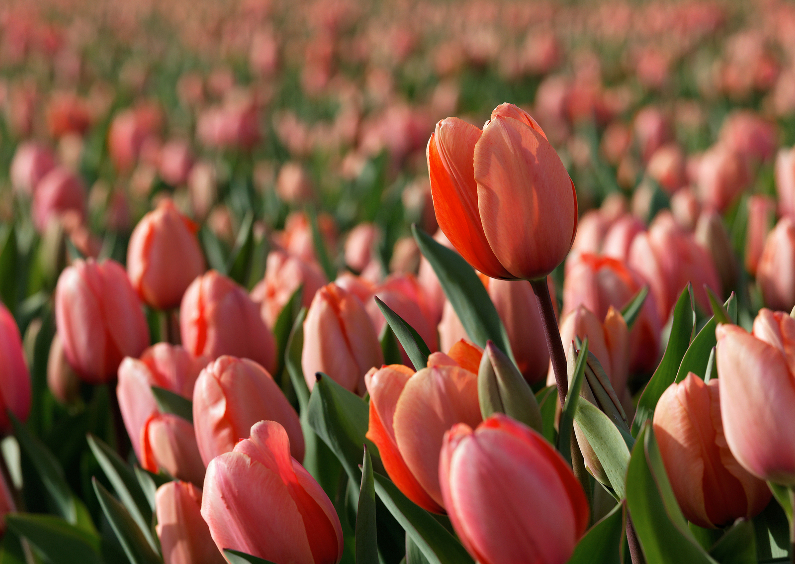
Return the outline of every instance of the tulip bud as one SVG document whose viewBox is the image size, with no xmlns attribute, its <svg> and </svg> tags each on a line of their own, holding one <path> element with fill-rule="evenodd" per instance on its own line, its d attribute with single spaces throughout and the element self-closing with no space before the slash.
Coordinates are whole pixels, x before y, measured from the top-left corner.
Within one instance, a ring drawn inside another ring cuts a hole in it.
<svg viewBox="0 0 795 564">
<path fill-rule="evenodd" d="M 760 195 L 753 195 L 747 199 L 748 211 L 747 230 L 745 252 L 745 266 L 751 276 L 756 276 L 758 265 L 762 255 L 766 239 L 772 227 L 775 217 L 776 202 L 773 198 Z M 795 217 L 795 213 L 791 216 Z"/>
<path fill-rule="evenodd" d="M 672 194 L 685 185 L 687 181 L 685 171 L 685 157 L 681 148 L 676 143 L 670 143 L 659 148 L 654 152 L 649 160 L 646 170 L 646 173 L 658 183 L 667 193 Z"/>
<path fill-rule="evenodd" d="M 229 278 L 211 270 L 193 281 L 185 292 L 180 307 L 180 329 L 183 346 L 194 356 L 204 355 L 212 359 L 227 355 L 251 359 L 270 371 L 276 368 L 276 344 L 274 335 L 261 318 L 259 309 L 244 289 Z"/>
<path fill-rule="evenodd" d="M 314 190 L 311 178 L 301 165 L 295 162 L 288 162 L 283 165 L 280 170 L 276 182 L 276 192 L 282 200 L 288 203 L 295 204 L 311 201 L 314 197 Z"/>
<path fill-rule="evenodd" d="M 148 419 L 141 432 L 141 447 L 142 457 L 140 461 L 143 468 L 153 473 L 158 473 L 161 468 L 179 480 L 186 481 L 198 486 L 203 485 L 205 470 L 205 466 L 199 452 L 194 427 L 190 422 L 176 415 L 170 414 L 154 414 Z"/>
<path fill-rule="evenodd" d="M 77 375 L 67 361 L 60 338 L 56 333 L 50 347 L 47 366 L 47 384 L 50 391 L 57 400 L 62 404 L 67 405 L 77 400 L 79 393 L 80 381 Z"/>
<path fill-rule="evenodd" d="M 13 413 L 16 418 L 22 421 L 26 420 L 30 411 L 31 403 L 31 385 L 29 372 L 25 361 L 21 337 L 17 324 L 9 310 L 0 302 L 0 366 L 2 366 L 2 378 L 0 378 L 0 433 L 5 434 L 11 432 L 11 425 L 7 412 Z"/>
<path fill-rule="evenodd" d="M 81 220 L 86 216 L 86 191 L 82 181 L 73 173 L 64 167 L 56 167 L 46 174 L 37 185 L 34 194 L 32 213 L 35 227 L 41 234 L 45 231 L 49 223 L 67 212 L 75 212 Z"/>
<path fill-rule="evenodd" d="M 783 217 L 768 235 L 758 264 L 756 277 L 766 306 L 776 310 L 791 310 L 795 303 L 795 238 L 795 221 L 787 217 Z"/>
<path fill-rule="evenodd" d="M 739 275 L 739 266 L 726 228 L 719 214 L 713 211 L 706 211 L 701 214 L 696 228 L 695 239 L 711 256 L 715 265 L 719 277 L 723 295 L 729 295 L 736 287 Z"/>
<path fill-rule="evenodd" d="M 686 187 L 676 192 L 671 199 L 671 211 L 677 223 L 689 231 L 694 231 L 699 217 L 701 213 L 701 204 L 697 198 L 692 188 Z"/>
<path fill-rule="evenodd" d="M 343 535 L 341 525 L 335 509 L 325 492 L 302 466 L 290 456 L 289 436 L 277 422 L 263 420 L 252 427 L 250 438 L 239 442 L 232 451 L 213 459 L 208 467 L 204 485 L 201 513 L 217 546 L 241 551 L 277 564 L 298 562 L 312 564 L 335 564 L 341 560 L 343 549 Z"/>
<path fill-rule="evenodd" d="M 18 147 L 11 162 L 9 174 L 14 190 L 21 193 L 31 194 L 42 178 L 56 166 L 55 157 L 49 148 L 34 142 L 23 142 Z"/>
<path fill-rule="evenodd" d="M 736 110 L 725 118 L 719 133 L 719 142 L 724 143 L 734 151 L 753 162 L 759 163 L 771 160 L 778 145 L 776 126 L 761 117 L 752 111 L 746 110 Z"/>
<path fill-rule="evenodd" d="M 148 304 L 159 309 L 168 309 L 178 306 L 186 289 L 196 277 L 202 274 L 205 269 L 204 257 L 195 234 L 197 226 L 180 213 L 169 198 L 163 198 L 155 210 L 145 215 L 134 229 L 129 242 L 127 257 L 127 271 L 132 284 L 141 298 Z"/>
<path fill-rule="evenodd" d="M 444 502 L 455 530 L 469 553 L 481 564 L 495 564 L 505 562 L 533 562 L 547 564 L 559 564 L 567 561 L 588 525 L 589 511 L 587 499 L 575 476 L 562 458 L 540 434 L 501 414 L 495 414 L 474 429 L 460 423 L 445 433 L 440 455 L 439 474 Z"/>
<path fill-rule="evenodd" d="M 160 543 L 165 564 L 224 564 L 226 560 L 213 542 L 209 529 L 201 514 L 201 504 L 202 494 L 200 489 L 189 483 L 177 481 L 171 481 L 159 487 L 155 499 L 157 522 L 156 528 Z"/>
<path fill-rule="evenodd" d="M 292 457 L 302 461 L 305 447 L 302 429 L 297 414 L 269 373 L 252 360 L 223 356 L 203 369 L 196 383 L 193 396 L 193 408 L 195 431 L 200 453 L 205 465 L 218 455 L 232 451 L 238 441 L 242 439 L 255 422 L 265 419 L 279 422 L 290 437 Z"/>
<path fill-rule="evenodd" d="M 161 148 L 159 156 L 159 175 L 164 181 L 172 186 L 177 186 L 185 183 L 189 176 L 193 163 L 193 161 L 188 143 L 184 141 L 175 140 L 167 143 Z"/>
<path fill-rule="evenodd" d="M 83 380 L 93 384 L 103 383 L 113 379 L 124 356 L 137 357 L 149 344 L 148 328 L 140 302 L 121 265 L 109 259 L 99 264 L 92 259 L 86 261 L 78 260 L 61 273 L 55 291 L 55 313 L 57 330 L 63 344 L 65 354 L 71 366 Z"/>
<path fill-rule="evenodd" d="M 747 159 L 724 145 L 717 145 L 705 153 L 700 159 L 697 183 L 699 194 L 703 203 L 706 208 L 722 212 L 737 199 L 742 192 L 751 184 L 751 171 Z"/>
<path fill-rule="evenodd" d="M 326 374 L 339 384 L 348 390 L 364 394 L 364 375 L 370 368 L 380 366 L 383 362 L 383 356 L 375 329 L 361 301 L 353 294 L 332 283 L 321 288 L 315 295 L 304 322 L 304 341 L 302 353 L 302 367 L 309 389 L 313 389 L 316 373 L 321 372 Z"/>
</svg>

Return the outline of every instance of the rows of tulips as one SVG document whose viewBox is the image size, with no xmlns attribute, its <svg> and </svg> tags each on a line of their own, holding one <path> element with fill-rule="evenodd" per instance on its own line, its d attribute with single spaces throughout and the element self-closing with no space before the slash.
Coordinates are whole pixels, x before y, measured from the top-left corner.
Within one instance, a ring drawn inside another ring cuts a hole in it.
<svg viewBox="0 0 795 564">
<path fill-rule="evenodd" d="M 795 8 L 774 1 L 745 6 L 709 2 L 633 4 L 465 3 L 242 0 L 228 5 L 202 0 L 144 3 L 51 1 L 0 5 L 0 493 L 1 563 L 425 563 L 698 563 L 795 562 L 795 318 L 795 124 Z"/>
</svg>

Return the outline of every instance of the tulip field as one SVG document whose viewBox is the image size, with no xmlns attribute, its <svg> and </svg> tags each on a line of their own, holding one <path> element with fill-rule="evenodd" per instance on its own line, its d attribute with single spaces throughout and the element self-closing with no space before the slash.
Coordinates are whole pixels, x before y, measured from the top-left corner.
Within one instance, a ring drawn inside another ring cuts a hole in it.
<svg viewBox="0 0 795 564">
<path fill-rule="evenodd" d="M 568 0 L 228 0 L 1 0 L 0 5 L 0 564 L 795 564 L 795 4 L 780 0 Z"/>
</svg>

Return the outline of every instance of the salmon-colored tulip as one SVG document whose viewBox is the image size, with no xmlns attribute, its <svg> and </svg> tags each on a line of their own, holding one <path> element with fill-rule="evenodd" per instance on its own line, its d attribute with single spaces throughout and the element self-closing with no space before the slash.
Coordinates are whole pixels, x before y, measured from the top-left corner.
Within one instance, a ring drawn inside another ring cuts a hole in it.
<svg viewBox="0 0 795 564">
<path fill-rule="evenodd" d="M 336 382 L 348 390 L 364 394 L 364 376 L 370 368 L 380 366 L 383 362 L 383 356 L 376 331 L 361 301 L 355 295 L 332 283 L 321 288 L 315 295 L 304 322 L 304 343 L 302 353 L 302 367 L 307 384 L 311 391 L 316 380 L 315 375 L 319 372 L 325 373 Z"/>
<path fill-rule="evenodd" d="M 169 198 L 163 198 L 155 210 L 145 215 L 134 229 L 129 242 L 127 257 L 127 268 L 129 277 L 134 287 L 143 301 L 157 309 L 168 309 L 178 306 L 186 289 L 196 277 L 205 271 L 205 260 L 196 236 L 198 226 L 180 213 Z"/>
<path fill-rule="evenodd" d="M 779 216 L 786 216 L 795 219 L 795 147 L 792 148 L 780 149 L 777 155 L 775 163 L 775 177 Z"/>
<path fill-rule="evenodd" d="M 288 435 L 277 422 L 263 420 L 252 427 L 250 437 L 235 446 L 234 451 L 215 458 L 208 467 L 204 485 L 201 513 L 208 525 L 213 539 L 219 548 L 231 548 L 279 564 L 335 564 L 340 561 L 343 549 L 343 533 L 335 508 L 323 490 L 305 469 L 291 455 Z"/>
<path fill-rule="evenodd" d="M 722 218 L 716 211 L 707 209 L 701 215 L 696 226 L 695 235 L 696 242 L 706 250 L 712 258 L 718 275 L 723 295 L 729 295 L 736 287 L 739 276 L 739 263 L 734 251 L 730 237 Z"/>
<path fill-rule="evenodd" d="M 184 293 L 180 308 L 180 327 L 183 346 L 194 356 L 204 355 L 212 359 L 227 355 L 251 359 L 270 371 L 276 368 L 276 344 L 274 335 L 262 319 L 258 308 L 244 289 L 229 278 L 213 270 L 195 279 Z"/>
<path fill-rule="evenodd" d="M 86 214 L 86 190 L 82 180 L 71 171 L 63 167 L 55 167 L 42 178 L 36 186 L 34 190 L 32 215 L 34 224 L 39 232 L 43 233 L 50 222 L 68 213 L 76 214 L 82 220 Z"/>
<path fill-rule="evenodd" d="M 565 257 L 571 247 L 577 228 L 577 202 L 574 187 L 559 157 L 534 119 L 514 105 L 504 104 L 495 109 L 483 130 L 456 118 L 448 118 L 439 122 L 428 144 L 427 155 L 434 205 L 439 226 L 459 253 L 478 270 L 493 278 L 516 279 L 537 279 L 548 275 Z"/>
<path fill-rule="evenodd" d="M 0 372 L 0 433 L 4 434 L 11 431 L 11 425 L 7 412 L 10 411 L 14 416 L 23 421 L 27 419 L 31 405 L 31 384 L 30 375 L 26 364 L 19 330 L 14 318 L 8 309 L 0 302 L 0 364 L 2 368 Z"/>
<path fill-rule="evenodd" d="M 406 366 L 394 365 L 370 371 L 366 377 L 367 387 L 370 394 L 370 422 L 367 436 L 378 446 L 388 474 L 400 489 L 414 502 L 430 511 L 443 512 L 443 503 L 438 476 L 439 458 L 443 434 L 455 423 L 464 423 L 475 426 L 482 420 L 477 393 L 477 374 L 458 366 L 440 364 L 430 366 L 414 374 Z"/>
<path fill-rule="evenodd" d="M 733 151 L 729 147 L 719 144 L 709 150 L 701 156 L 698 169 L 697 184 L 700 198 L 706 208 L 722 212 L 737 199 L 740 195 L 752 183 L 751 171 L 747 159 L 742 155 Z"/>
<path fill-rule="evenodd" d="M 293 212 L 286 218 L 284 230 L 273 234 L 274 243 L 279 247 L 307 262 L 317 262 L 314 240 L 309 219 L 303 212 Z M 337 241 L 337 229 L 335 221 L 332 216 L 321 212 L 317 218 L 319 230 L 329 256 L 335 256 Z"/>
<path fill-rule="evenodd" d="M 379 227 L 371 223 L 361 223 L 351 230 L 346 239 L 344 246 L 344 254 L 345 264 L 355 271 L 362 273 L 376 255 L 377 250 L 376 246 L 381 240 L 383 236 Z"/>
<path fill-rule="evenodd" d="M 302 461 L 305 447 L 302 429 L 296 412 L 270 374 L 258 364 L 248 359 L 240 359 L 228 356 L 222 356 L 203 370 L 196 383 L 193 396 L 193 411 L 196 436 L 202 459 L 206 465 L 216 456 L 231 451 L 240 439 L 244 438 L 253 424 L 261 420 L 278 421 L 285 429 L 290 438 L 292 457 Z"/>
<path fill-rule="evenodd" d="M 694 189 L 690 187 L 686 187 L 677 191 L 671 198 L 671 211 L 676 221 L 683 227 L 689 231 L 695 230 L 696 223 L 701 212 L 701 204 L 696 196 Z"/>
<path fill-rule="evenodd" d="M 756 276 L 757 269 L 762 255 L 767 237 L 772 228 L 775 217 L 776 203 L 774 199 L 768 196 L 754 195 L 747 199 L 748 214 L 745 251 L 745 267 L 752 276 Z M 791 217 L 795 217 L 794 212 Z"/>
<path fill-rule="evenodd" d="M 756 278 L 762 293 L 765 305 L 773 309 L 790 311 L 795 305 L 795 220 L 785 216 L 768 235 L 757 268 Z"/>
<path fill-rule="evenodd" d="M 63 344 L 65 354 L 70 364 L 85 381 L 92 383 L 103 383 L 113 379 L 124 356 L 137 356 L 149 345 L 149 332 L 140 302 L 121 265 L 109 259 L 99 264 L 92 259 L 86 261 L 78 260 L 60 274 L 55 292 L 55 313 L 57 330 Z"/>
<path fill-rule="evenodd" d="M 631 246 L 636 236 L 646 230 L 644 223 L 635 216 L 627 213 L 615 220 L 605 235 L 601 251 L 603 255 L 615 258 L 626 263 L 628 259 Z M 682 193 L 681 189 L 677 194 Z"/>
<path fill-rule="evenodd" d="M 67 405 L 77 400 L 79 396 L 80 380 L 69 364 L 63 351 L 63 347 L 60 339 L 56 333 L 51 344 L 48 357 L 47 370 L 47 384 L 48 388 L 55 398 L 62 404 Z"/>
<path fill-rule="evenodd" d="M 176 186 L 184 184 L 188 179 L 193 163 L 193 159 L 188 142 L 179 140 L 172 140 L 163 145 L 160 151 L 158 162 L 158 170 L 159 174 L 163 180 L 172 186 Z"/>
<path fill-rule="evenodd" d="M 276 192 L 282 200 L 288 203 L 297 204 L 310 201 L 314 198 L 314 191 L 312 179 L 308 172 L 298 162 L 287 162 L 280 168 L 276 183 Z"/>
<path fill-rule="evenodd" d="M 764 480 L 795 486 L 795 442 L 789 440 L 795 424 L 795 373 L 793 369 L 793 357 L 795 349 L 795 321 L 786 313 L 761 309 L 754 322 L 752 334 L 734 325 L 719 325 L 716 330 L 717 342 L 717 368 L 721 383 L 721 408 L 723 427 L 729 448 L 739 463 L 752 474 Z"/>
<path fill-rule="evenodd" d="M 647 106 L 640 110 L 635 117 L 633 125 L 633 129 L 635 142 L 640 151 L 643 162 L 647 162 L 658 149 L 674 139 L 673 129 L 669 117 L 665 115 L 661 109 L 653 106 Z"/>
<path fill-rule="evenodd" d="M 752 111 L 746 110 L 736 110 L 725 118 L 719 133 L 719 141 L 749 160 L 759 163 L 772 160 L 778 145 L 778 136 L 775 123 L 771 123 Z"/>
<path fill-rule="evenodd" d="M 20 144 L 17 149 L 10 165 L 9 175 L 13 186 L 16 191 L 28 194 L 32 194 L 39 181 L 56 166 L 55 158 L 52 151 L 47 147 L 36 142 L 28 141 Z"/>
<path fill-rule="evenodd" d="M 653 428 L 669 480 L 680 507 L 688 520 L 701 527 L 714 528 L 729 524 L 738 518 L 751 519 L 764 509 L 772 495 L 766 483 L 748 473 L 736 460 L 727 446 L 721 419 L 721 406 L 720 381 L 714 378 L 707 383 L 691 372 L 681 383 L 673 383 L 660 398 L 654 411 Z"/>
<path fill-rule="evenodd" d="M 465 424 L 458 424 L 445 433 L 439 464 L 439 474 L 444 502 L 453 525 L 464 545 L 475 560 L 483 564 L 494 564 L 512 562 L 531 562 L 541 564 L 564 564 L 569 558 L 588 525 L 589 511 L 587 499 L 578 481 L 563 459 L 539 433 L 503 415 L 496 414 L 483 422 L 474 430 Z"/>
<path fill-rule="evenodd" d="M 179 480 L 183 480 L 199 486 L 203 484 L 205 469 L 205 465 L 199 452 L 194 427 L 190 422 L 176 415 L 170 414 L 155 414 L 148 419 L 141 432 L 141 466 L 150 472 L 157 473 L 162 469 Z"/>
<path fill-rule="evenodd" d="M 227 562 L 214 543 L 208 527 L 201 514 L 201 506 L 202 494 L 200 489 L 188 482 L 171 481 L 159 487 L 155 499 L 155 507 L 158 523 L 156 527 L 165 564 L 222 564 Z"/>
</svg>

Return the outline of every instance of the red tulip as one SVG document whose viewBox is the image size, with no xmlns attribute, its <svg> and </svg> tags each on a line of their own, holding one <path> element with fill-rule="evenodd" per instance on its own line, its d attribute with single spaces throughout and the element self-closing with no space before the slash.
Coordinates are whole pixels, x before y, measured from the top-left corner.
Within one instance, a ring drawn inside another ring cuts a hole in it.
<svg viewBox="0 0 795 564">
<path fill-rule="evenodd" d="M 140 302 L 122 266 L 110 259 L 98 264 L 92 258 L 86 261 L 78 260 L 60 274 L 55 292 L 55 315 L 58 334 L 62 340 L 65 354 L 70 364 L 85 381 L 97 384 L 114 379 L 120 363 L 125 356 L 137 357 L 149 345 L 149 332 Z"/>
<path fill-rule="evenodd" d="M 171 481 L 158 488 L 155 500 L 155 506 L 158 523 L 156 527 L 165 564 L 222 564 L 227 562 L 212 540 L 209 529 L 201 514 L 201 504 L 202 494 L 200 489 L 189 483 L 177 481 Z"/>
<path fill-rule="evenodd" d="M 458 424 L 445 433 L 439 464 L 439 474 L 444 502 L 453 525 L 464 545 L 475 560 L 483 564 L 514 562 L 531 562 L 541 564 L 563 564 L 569 559 L 577 542 L 588 527 L 589 507 L 581 486 L 563 459 L 543 437 L 531 429 L 501 414 L 497 414 L 482 422 L 475 430 L 464 424 Z"/>
<path fill-rule="evenodd" d="M 0 302 L 0 365 L 2 369 L 0 381 L 0 431 L 4 434 L 11 431 L 11 426 L 7 411 L 13 413 L 15 417 L 23 421 L 28 417 L 31 405 L 31 384 L 29 372 L 25 361 L 19 329 L 14 318 L 6 307 Z"/>
<path fill-rule="evenodd" d="M 336 564 L 342 558 L 343 538 L 341 525 L 335 509 L 325 492 L 302 466 L 291 457 L 288 435 L 278 423 L 264 420 L 251 427 L 251 437 L 237 444 L 233 451 L 213 459 L 208 468 L 205 480 L 201 513 L 208 525 L 213 539 L 219 548 L 231 548 L 279 564 Z"/>
<path fill-rule="evenodd" d="M 546 276 L 564 259 L 572 244 L 577 227 L 577 205 L 574 187 L 561 160 L 534 119 L 514 105 L 504 104 L 494 110 L 483 131 L 457 118 L 449 118 L 439 122 L 428 144 L 427 155 L 434 205 L 439 226 L 459 253 L 478 270 L 493 278 L 520 279 L 537 279 Z"/>
<path fill-rule="evenodd" d="M 283 426 L 290 438 L 292 457 L 302 461 L 305 447 L 302 429 L 297 414 L 269 373 L 258 364 L 248 359 L 240 359 L 229 356 L 222 356 L 207 366 L 200 374 L 193 393 L 193 409 L 196 437 L 202 459 L 206 465 L 216 456 L 231 451 L 240 439 L 244 439 L 252 424 L 264 419 L 276 421 Z"/>
</svg>

